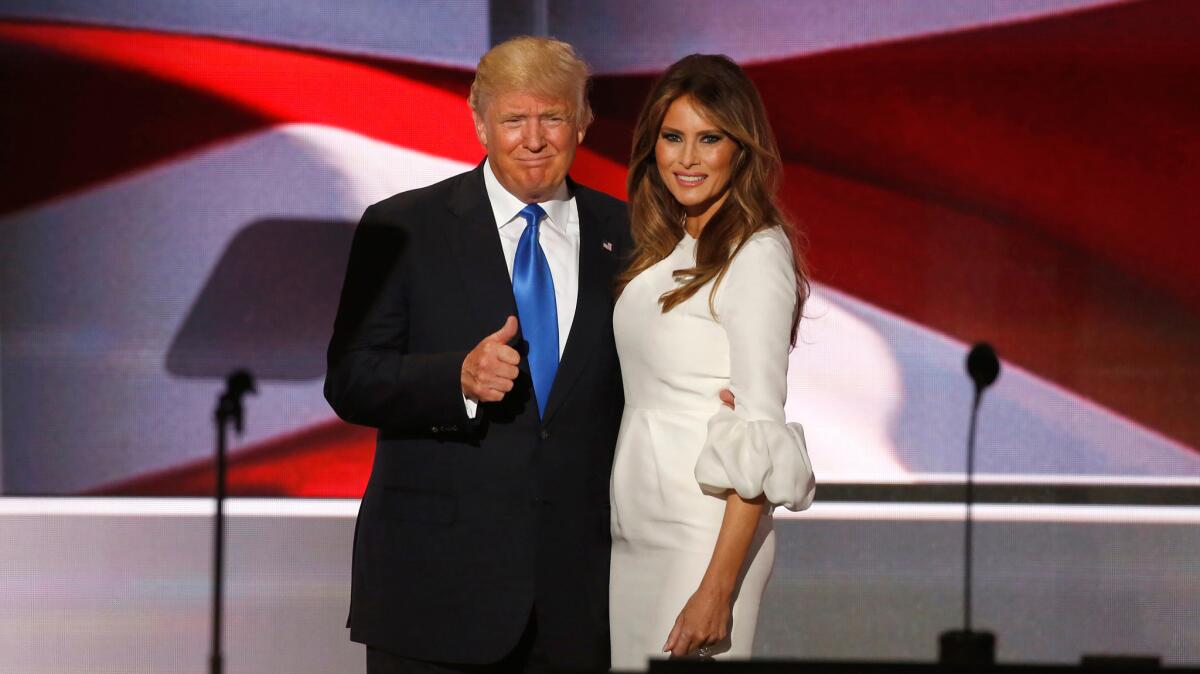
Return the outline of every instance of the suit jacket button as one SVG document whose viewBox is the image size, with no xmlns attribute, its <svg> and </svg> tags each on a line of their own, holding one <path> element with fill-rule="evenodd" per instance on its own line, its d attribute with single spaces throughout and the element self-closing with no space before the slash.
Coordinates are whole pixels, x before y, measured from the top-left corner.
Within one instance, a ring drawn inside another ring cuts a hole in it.
<svg viewBox="0 0 1200 674">
<path fill-rule="evenodd" d="M 547 440 L 550 438 L 550 434 L 548 430 L 544 429 L 542 429 L 540 433 L 540 438 L 543 440 Z"/>
</svg>

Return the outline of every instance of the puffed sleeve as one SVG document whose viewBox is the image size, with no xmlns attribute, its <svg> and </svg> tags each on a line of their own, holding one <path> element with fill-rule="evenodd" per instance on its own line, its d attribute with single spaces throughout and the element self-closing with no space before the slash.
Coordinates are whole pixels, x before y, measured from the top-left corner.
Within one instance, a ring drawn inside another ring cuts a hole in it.
<svg viewBox="0 0 1200 674">
<path fill-rule="evenodd" d="M 709 420 L 706 441 L 695 466 L 695 478 L 706 493 L 722 493 L 732 488 L 743 498 L 750 499 L 765 494 L 766 501 L 796 511 L 806 509 L 814 499 L 815 481 L 800 424 L 785 422 L 784 405 L 786 397 L 791 325 L 796 299 L 792 256 L 786 236 L 778 228 L 756 233 L 736 255 L 714 298 L 717 318 L 727 334 L 730 353 L 730 388 L 736 399 L 736 411 L 723 407 Z"/>
</svg>

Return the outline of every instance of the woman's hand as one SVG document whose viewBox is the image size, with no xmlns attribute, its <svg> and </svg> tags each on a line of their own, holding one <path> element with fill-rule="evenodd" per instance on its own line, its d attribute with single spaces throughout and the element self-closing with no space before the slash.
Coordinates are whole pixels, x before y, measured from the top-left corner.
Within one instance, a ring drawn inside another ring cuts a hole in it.
<svg viewBox="0 0 1200 674">
<path fill-rule="evenodd" d="M 678 616 L 663 648 L 663 652 L 669 652 L 672 657 L 681 657 L 690 654 L 702 647 L 715 645 L 728 637 L 731 618 L 730 592 L 703 585 L 691 596 Z"/>
<path fill-rule="evenodd" d="M 688 600 L 677 618 L 662 651 L 671 653 L 672 657 L 683 657 L 701 648 L 721 643 L 728 638 L 731 624 L 731 597 L 758 523 L 764 512 L 765 500 L 761 495 L 751 500 L 746 500 L 732 490 L 724 494 L 726 501 L 725 510 L 712 557 L 697 590 Z"/>
</svg>

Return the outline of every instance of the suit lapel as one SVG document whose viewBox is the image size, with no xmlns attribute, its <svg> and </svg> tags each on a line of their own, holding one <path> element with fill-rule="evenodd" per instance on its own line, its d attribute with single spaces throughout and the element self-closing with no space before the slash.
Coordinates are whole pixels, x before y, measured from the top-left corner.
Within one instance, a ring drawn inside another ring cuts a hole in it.
<svg viewBox="0 0 1200 674">
<path fill-rule="evenodd" d="M 548 423 L 569 393 L 605 332 L 611 332 L 611 314 L 612 310 L 611 279 L 614 261 L 611 241 L 607 250 L 604 246 L 605 223 L 593 209 L 585 191 L 576 188 L 575 195 L 580 224 L 579 278 L 576 311 L 547 405 L 544 423 Z"/>
<path fill-rule="evenodd" d="M 484 335 L 499 330 L 508 315 L 516 315 L 517 310 L 498 230 L 484 184 L 481 163 L 473 172 L 464 175 L 452 194 L 448 206 L 457 219 L 454 226 L 445 228 L 449 245 L 458 261 L 462 279 L 474 313 L 485 327 Z"/>
</svg>

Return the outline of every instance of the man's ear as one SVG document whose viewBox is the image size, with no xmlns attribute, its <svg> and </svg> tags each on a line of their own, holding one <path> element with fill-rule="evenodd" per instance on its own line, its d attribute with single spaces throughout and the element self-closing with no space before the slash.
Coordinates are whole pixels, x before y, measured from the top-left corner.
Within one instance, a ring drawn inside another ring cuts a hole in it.
<svg viewBox="0 0 1200 674">
<path fill-rule="evenodd" d="M 486 149 L 487 147 L 487 128 L 485 123 L 480 114 L 475 111 L 471 111 L 477 137 L 482 146 Z"/>
</svg>

